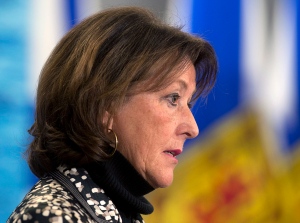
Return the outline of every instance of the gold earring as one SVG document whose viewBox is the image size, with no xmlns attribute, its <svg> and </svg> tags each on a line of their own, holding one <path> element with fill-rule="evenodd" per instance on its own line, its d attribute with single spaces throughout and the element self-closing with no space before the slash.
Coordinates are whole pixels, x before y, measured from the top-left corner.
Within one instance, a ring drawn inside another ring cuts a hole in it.
<svg viewBox="0 0 300 223">
<path fill-rule="evenodd" d="M 111 154 L 107 155 L 110 157 L 114 155 L 117 149 L 118 144 L 118 140 L 117 136 L 113 130 L 112 129 L 108 129 L 108 132 L 112 132 L 114 134 L 115 140 L 115 145 L 114 146 L 110 144 L 112 148 L 113 146 L 114 150 Z"/>
</svg>

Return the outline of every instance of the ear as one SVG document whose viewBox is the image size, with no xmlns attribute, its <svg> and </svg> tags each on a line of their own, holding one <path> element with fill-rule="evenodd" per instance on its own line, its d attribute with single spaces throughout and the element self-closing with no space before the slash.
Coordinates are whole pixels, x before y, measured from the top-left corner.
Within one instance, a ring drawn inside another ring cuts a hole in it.
<svg viewBox="0 0 300 223">
<path fill-rule="evenodd" d="M 103 125 L 108 127 L 108 129 L 112 129 L 113 123 L 113 118 L 106 110 L 105 113 L 102 119 L 102 123 Z"/>
</svg>

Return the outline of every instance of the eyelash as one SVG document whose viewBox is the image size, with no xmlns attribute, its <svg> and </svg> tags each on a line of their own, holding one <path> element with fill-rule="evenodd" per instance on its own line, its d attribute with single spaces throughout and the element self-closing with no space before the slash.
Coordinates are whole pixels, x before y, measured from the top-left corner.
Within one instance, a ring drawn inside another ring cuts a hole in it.
<svg viewBox="0 0 300 223">
<path fill-rule="evenodd" d="M 182 97 L 178 94 L 176 93 L 174 94 L 170 94 L 172 95 L 167 96 L 167 98 L 169 101 L 170 105 L 174 106 L 174 107 L 178 105 L 176 102 Z M 190 109 L 192 108 L 192 104 L 190 103 L 187 104 Z"/>
</svg>

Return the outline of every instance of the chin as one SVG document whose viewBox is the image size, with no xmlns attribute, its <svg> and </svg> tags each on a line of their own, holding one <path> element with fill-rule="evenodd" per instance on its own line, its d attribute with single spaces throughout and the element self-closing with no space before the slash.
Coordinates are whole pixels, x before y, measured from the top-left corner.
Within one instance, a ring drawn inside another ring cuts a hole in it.
<svg viewBox="0 0 300 223">
<path fill-rule="evenodd" d="M 171 185 L 173 181 L 173 175 L 172 177 L 160 179 L 157 179 L 152 186 L 155 188 L 165 188 Z"/>
<path fill-rule="evenodd" d="M 165 188 L 171 186 L 172 182 L 168 184 L 163 184 L 158 188 Z"/>
</svg>

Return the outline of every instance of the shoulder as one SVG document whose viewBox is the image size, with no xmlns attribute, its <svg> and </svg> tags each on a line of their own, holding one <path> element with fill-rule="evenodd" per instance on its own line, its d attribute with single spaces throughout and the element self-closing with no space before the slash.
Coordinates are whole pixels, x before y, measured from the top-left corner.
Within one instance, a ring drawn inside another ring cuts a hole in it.
<svg viewBox="0 0 300 223">
<path fill-rule="evenodd" d="M 65 222 L 93 222 L 88 215 L 81 207 L 78 203 L 76 199 L 63 187 L 55 180 L 49 177 L 47 177 L 40 180 L 31 190 L 25 197 L 9 218 L 7 222 L 21 222 Z"/>
</svg>

